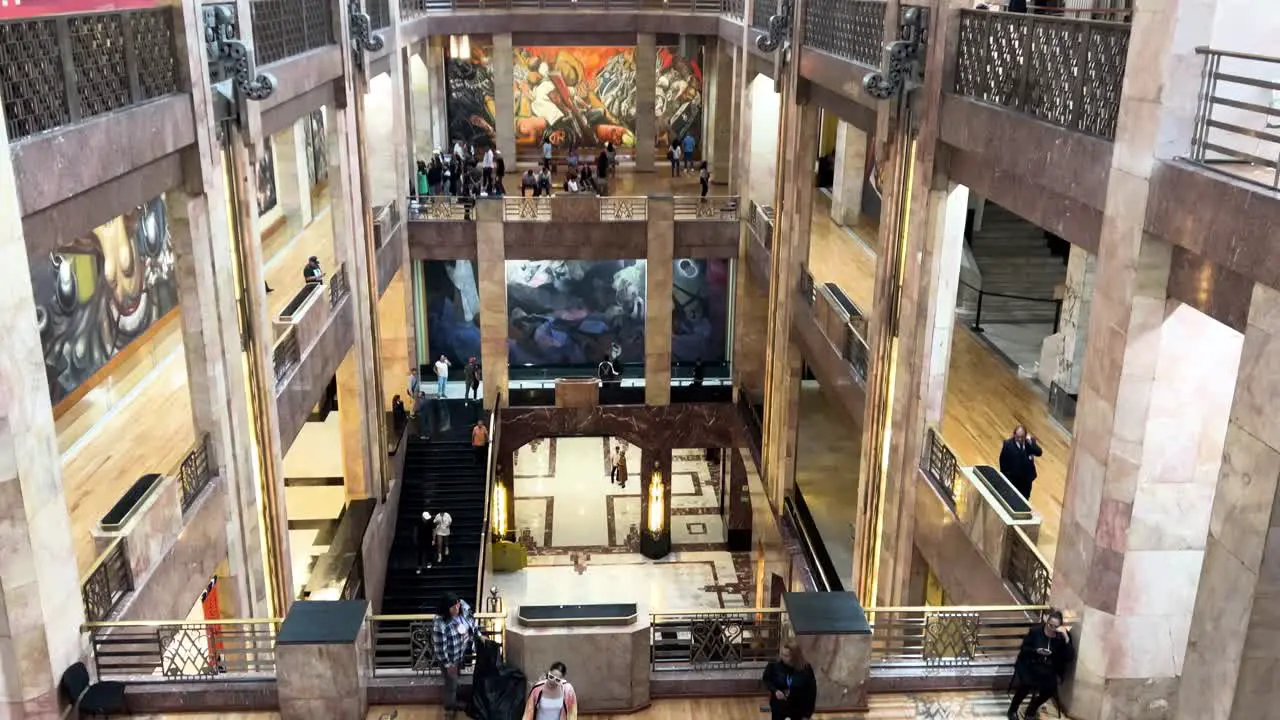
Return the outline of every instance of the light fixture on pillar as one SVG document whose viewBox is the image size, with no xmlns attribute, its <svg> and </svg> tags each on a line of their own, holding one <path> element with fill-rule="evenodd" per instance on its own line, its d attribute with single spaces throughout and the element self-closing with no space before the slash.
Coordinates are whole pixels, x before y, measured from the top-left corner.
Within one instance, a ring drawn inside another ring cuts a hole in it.
<svg viewBox="0 0 1280 720">
<path fill-rule="evenodd" d="M 500 539 L 506 536 L 508 520 L 506 515 L 507 499 L 507 487 L 499 481 L 495 486 L 492 500 L 491 517 L 491 534 Z"/>
<path fill-rule="evenodd" d="M 655 462 L 651 475 L 648 494 L 649 504 L 646 522 L 646 530 L 654 536 L 660 535 L 665 527 L 665 514 L 664 510 L 665 492 L 661 468 L 659 464 Z"/>
<path fill-rule="evenodd" d="M 640 533 L 640 549 L 642 554 L 649 559 L 661 559 L 671 552 L 671 533 L 667 525 L 668 495 L 665 482 L 666 476 L 661 460 L 654 460 L 643 496 L 642 505 L 644 531 Z"/>
</svg>

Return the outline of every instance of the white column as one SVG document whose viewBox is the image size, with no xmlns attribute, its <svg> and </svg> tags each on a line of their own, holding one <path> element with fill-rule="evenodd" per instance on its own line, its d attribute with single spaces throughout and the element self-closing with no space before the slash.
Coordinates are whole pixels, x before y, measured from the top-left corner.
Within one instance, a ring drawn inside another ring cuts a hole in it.
<svg viewBox="0 0 1280 720">
<path fill-rule="evenodd" d="M 840 120 L 837 130 L 834 177 L 832 192 L 831 217 L 838 224 L 850 227 L 856 225 L 859 219 L 866 168 L 867 133 L 850 124 Z"/>
</svg>

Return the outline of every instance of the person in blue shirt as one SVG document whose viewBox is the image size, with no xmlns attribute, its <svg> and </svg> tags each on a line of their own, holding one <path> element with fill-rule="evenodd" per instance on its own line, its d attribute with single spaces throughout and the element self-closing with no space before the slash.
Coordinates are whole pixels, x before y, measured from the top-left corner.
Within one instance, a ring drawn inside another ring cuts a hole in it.
<svg viewBox="0 0 1280 720">
<path fill-rule="evenodd" d="M 696 146 L 696 139 L 690 134 L 686 134 L 682 140 L 684 167 L 685 172 L 691 172 L 694 168 L 694 150 Z"/>
</svg>

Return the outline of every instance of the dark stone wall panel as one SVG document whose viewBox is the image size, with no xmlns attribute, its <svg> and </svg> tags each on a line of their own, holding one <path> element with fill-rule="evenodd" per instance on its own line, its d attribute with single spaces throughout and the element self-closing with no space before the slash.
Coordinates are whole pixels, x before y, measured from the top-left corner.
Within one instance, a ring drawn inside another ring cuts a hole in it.
<svg viewBox="0 0 1280 720">
<path fill-rule="evenodd" d="M 1254 284 L 1252 280 L 1231 270 L 1216 265 L 1207 259 L 1183 248 L 1174 246 L 1172 254 L 1172 265 L 1167 288 L 1168 296 L 1196 309 L 1241 333 L 1245 332 Z"/>
<path fill-rule="evenodd" d="M 736 447 L 743 444 L 743 430 L 736 406 L 731 403 L 691 403 L 665 406 L 599 406 L 592 408 L 506 408 L 501 413 L 500 453 L 505 456 L 535 439 L 554 437 L 618 437 L 637 447 L 647 450 L 668 450 L 680 448 Z"/>
</svg>

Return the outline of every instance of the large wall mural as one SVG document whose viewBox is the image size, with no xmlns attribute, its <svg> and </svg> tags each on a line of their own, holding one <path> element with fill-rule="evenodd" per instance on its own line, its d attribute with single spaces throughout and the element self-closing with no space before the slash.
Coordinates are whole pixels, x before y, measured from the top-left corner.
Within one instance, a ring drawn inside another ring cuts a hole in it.
<svg viewBox="0 0 1280 720">
<path fill-rule="evenodd" d="M 33 263 L 31 273 L 37 316 L 52 402 L 56 404 L 92 377 L 97 371 L 178 304 L 173 251 L 163 195 L 79 237 L 63 242 L 46 262 Z"/>
<path fill-rule="evenodd" d="M 509 320 L 509 362 L 513 365 L 586 365 L 594 368 L 606 354 L 625 363 L 642 363 L 644 356 L 646 275 L 645 260 L 619 261 L 506 261 L 506 274 Z"/>
<path fill-rule="evenodd" d="M 492 46 L 472 41 L 470 45 L 470 56 L 463 58 L 448 58 L 446 64 L 446 76 L 448 89 L 446 109 L 449 129 L 449 147 L 456 139 L 480 147 L 496 146 L 496 115 L 494 79 L 491 67 Z M 437 141 L 446 153 L 450 148 Z"/>
<path fill-rule="evenodd" d="M 664 150 L 674 138 L 677 142 L 686 135 L 692 135 L 697 142 L 696 147 L 701 151 L 702 143 L 702 118 L 704 98 L 702 70 L 696 53 L 693 57 L 682 56 L 677 47 L 658 47 L 657 52 L 657 72 L 655 102 L 656 123 L 655 134 L 655 146 Z"/>
<path fill-rule="evenodd" d="M 517 144 L 523 146 L 539 146 L 548 138 L 556 148 L 579 147 L 603 147 L 608 141 L 619 147 L 633 147 L 635 142 L 636 94 L 635 47 L 516 47 L 514 51 L 515 135 Z"/>
<path fill-rule="evenodd" d="M 480 357 L 480 337 L 478 283 L 475 262 L 468 260 L 450 261 L 424 261 L 424 283 L 426 288 L 428 343 L 431 363 L 442 354 L 448 357 L 455 367 L 461 367 L 469 357 Z"/>
<path fill-rule="evenodd" d="M 264 215 L 276 207 L 278 203 L 273 144 L 268 135 L 264 140 L 261 157 L 258 162 L 257 171 L 257 202 L 260 216 Z"/>
<path fill-rule="evenodd" d="M 728 320 L 728 301 L 730 284 L 728 259 L 678 259 L 674 261 L 673 279 L 672 360 L 678 363 L 693 363 L 700 359 L 708 363 L 719 363 L 725 361 Z"/>
<path fill-rule="evenodd" d="M 304 135 L 306 150 L 308 175 L 310 186 L 313 190 L 327 183 L 329 170 L 328 163 L 328 137 L 325 118 L 325 109 L 321 108 L 314 111 L 309 115 L 304 126 Z"/>
</svg>

